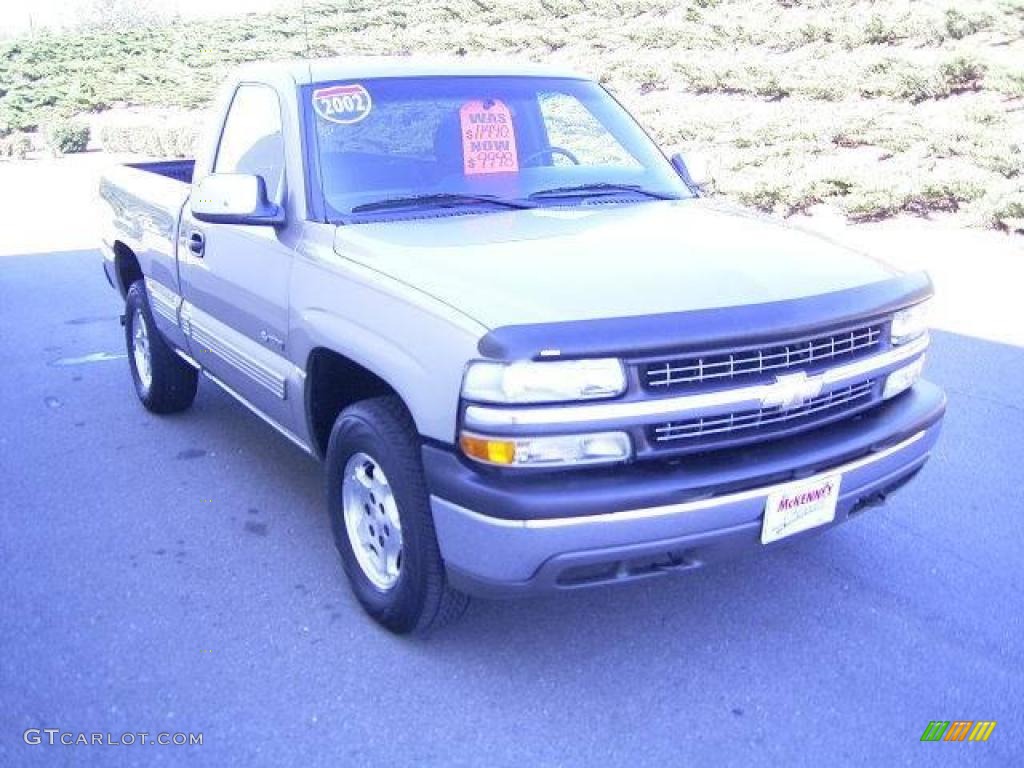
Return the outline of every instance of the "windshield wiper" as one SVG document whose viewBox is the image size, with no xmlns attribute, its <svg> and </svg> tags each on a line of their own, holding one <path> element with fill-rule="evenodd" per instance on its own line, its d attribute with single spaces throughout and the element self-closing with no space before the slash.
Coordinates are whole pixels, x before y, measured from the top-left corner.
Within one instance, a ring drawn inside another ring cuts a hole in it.
<svg viewBox="0 0 1024 768">
<path fill-rule="evenodd" d="M 513 209 L 527 209 L 536 207 L 528 202 L 503 198 L 493 195 L 479 195 L 459 193 L 431 193 L 402 197 L 391 198 L 358 205 L 352 208 L 352 213 L 366 212 L 415 207 L 472 205 L 477 204 L 492 204 Z"/>
<path fill-rule="evenodd" d="M 670 195 L 647 189 L 639 185 L 601 182 L 559 187 L 537 191 L 529 195 L 529 199 L 541 199 L 551 197 L 562 197 L 600 195 L 610 195 L 623 192 L 643 195 L 648 197 L 665 200 L 678 199 Z"/>
</svg>

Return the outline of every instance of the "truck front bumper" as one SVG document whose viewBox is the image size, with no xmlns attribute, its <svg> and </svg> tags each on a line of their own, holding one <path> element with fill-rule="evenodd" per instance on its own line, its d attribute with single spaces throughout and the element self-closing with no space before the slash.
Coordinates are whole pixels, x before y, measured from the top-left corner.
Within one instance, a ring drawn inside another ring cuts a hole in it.
<svg viewBox="0 0 1024 768">
<path fill-rule="evenodd" d="M 767 497 L 780 485 L 820 474 L 842 473 L 841 491 L 833 523 L 791 538 L 796 538 L 839 524 L 907 482 L 925 463 L 939 435 L 946 402 L 943 393 L 932 384 L 920 381 L 911 391 L 858 418 L 776 442 L 668 464 L 645 462 L 614 469 L 551 473 L 529 477 L 483 472 L 451 451 L 430 445 L 423 450 L 436 533 L 451 583 L 469 594 L 506 596 L 611 583 L 692 569 L 738 554 L 762 549 L 761 530 Z"/>
</svg>

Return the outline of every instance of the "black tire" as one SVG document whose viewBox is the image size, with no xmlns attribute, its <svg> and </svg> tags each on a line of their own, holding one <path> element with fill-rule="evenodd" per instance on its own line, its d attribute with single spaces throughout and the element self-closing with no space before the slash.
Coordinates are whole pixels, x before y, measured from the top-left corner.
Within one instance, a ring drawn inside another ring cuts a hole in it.
<svg viewBox="0 0 1024 768">
<path fill-rule="evenodd" d="M 127 295 L 124 327 L 127 352 L 132 378 L 138 398 L 149 411 L 160 414 L 176 413 L 189 408 L 195 399 L 198 385 L 198 371 L 178 356 L 163 338 L 155 324 L 143 281 L 139 280 L 132 284 Z M 148 385 L 140 373 L 134 353 L 136 332 L 139 322 L 143 323 L 149 351 L 150 375 Z"/>
<path fill-rule="evenodd" d="M 328 508 L 336 545 L 353 592 L 367 613 L 385 628 L 396 634 L 424 633 L 460 618 L 470 599 L 449 586 L 436 538 L 420 454 L 420 439 L 410 415 L 399 398 L 390 396 L 370 399 L 352 405 L 340 414 L 333 427 L 326 458 Z M 372 582 L 357 559 L 346 527 L 343 497 L 343 478 L 348 461 L 359 452 L 371 457 L 385 474 L 396 505 L 401 526 L 401 565 L 394 585 L 382 589 Z"/>
</svg>

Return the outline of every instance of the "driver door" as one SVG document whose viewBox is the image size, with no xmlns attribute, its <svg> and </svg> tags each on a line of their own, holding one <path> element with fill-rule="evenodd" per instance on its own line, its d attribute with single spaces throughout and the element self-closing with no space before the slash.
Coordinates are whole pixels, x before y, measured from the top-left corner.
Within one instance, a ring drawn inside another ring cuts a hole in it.
<svg viewBox="0 0 1024 768">
<path fill-rule="evenodd" d="M 297 395 L 288 389 L 293 367 L 286 356 L 289 330 L 289 286 L 293 252 L 288 240 L 289 228 L 258 225 L 215 224 L 196 221 L 187 205 L 182 218 L 180 252 L 184 255 L 180 263 L 184 300 L 181 319 L 190 339 L 190 352 L 203 368 L 233 392 L 280 425 L 293 430 L 289 399 Z M 212 169 L 213 173 L 244 173 L 263 177 L 271 201 L 281 204 L 285 193 L 285 158 L 280 105 L 276 91 L 265 84 L 240 84 L 228 109 Z"/>
</svg>

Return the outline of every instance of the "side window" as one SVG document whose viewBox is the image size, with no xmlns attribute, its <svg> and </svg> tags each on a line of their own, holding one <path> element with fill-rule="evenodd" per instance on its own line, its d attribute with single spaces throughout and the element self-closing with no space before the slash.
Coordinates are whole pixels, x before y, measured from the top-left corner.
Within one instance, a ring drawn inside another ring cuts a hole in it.
<svg viewBox="0 0 1024 768">
<path fill-rule="evenodd" d="M 539 95 L 540 110 L 548 136 L 549 145 L 571 152 L 582 166 L 611 165 L 641 167 L 639 163 L 594 116 L 585 105 L 572 95 L 558 92 L 548 92 Z M 557 165 L 572 165 L 572 160 L 560 153 L 552 153 L 550 163 Z"/>
<path fill-rule="evenodd" d="M 230 106 L 214 164 L 214 172 L 255 174 L 263 178 L 267 188 L 268 198 L 276 200 L 283 181 L 284 171 L 284 152 L 279 103 L 276 93 L 270 87 L 259 85 L 242 85 L 236 91 Z"/>
</svg>

